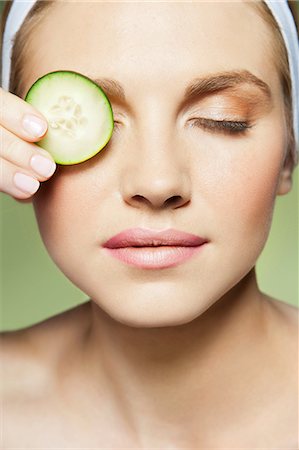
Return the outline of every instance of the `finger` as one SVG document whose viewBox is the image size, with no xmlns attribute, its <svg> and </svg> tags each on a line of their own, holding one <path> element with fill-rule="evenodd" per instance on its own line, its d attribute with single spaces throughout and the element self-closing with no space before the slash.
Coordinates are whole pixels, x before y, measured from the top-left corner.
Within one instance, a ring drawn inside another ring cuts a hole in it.
<svg viewBox="0 0 299 450">
<path fill-rule="evenodd" d="M 51 155 L 46 151 L 35 144 L 26 142 L 4 128 L 1 128 L 1 135 L 0 156 L 4 159 L 19 167 L 27 170 L 32 176 L 37 177 L 41 182 L 53 175 L 56 169 L 56 165 Z"/>
<path fill-rule="evenodd" d="M 31 105 L 19 97 L 0 88 L 0 125 L 1 125 L 16 135 L 30 142 L 38 141 L 41 137 L 45 135 L 48 126 L 46 118 L 36 109 Z"/>
<path fill-rule="evenodd" d="M 0 164 L 1 168 L 0 175 L 0 191 L 9 195 L 17 199 L 26 199 L 31 197 L 38 189 L 40 185 L 39 181 L 29 175 L 26 171 L 22 171 L 22 169 L 18 169 L 15 165 L 1 158 L 0 159 Z"/>
</svg>

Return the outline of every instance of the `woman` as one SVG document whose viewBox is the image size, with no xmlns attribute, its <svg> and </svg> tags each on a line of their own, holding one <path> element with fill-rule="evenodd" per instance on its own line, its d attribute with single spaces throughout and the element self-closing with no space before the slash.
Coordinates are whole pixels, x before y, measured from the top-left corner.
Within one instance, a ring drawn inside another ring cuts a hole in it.
<svg viewBox="0 0 299 450">
<path fill-rule="evenodd" d="M 42 239 L 52 259 L 66 276 L 91 298 L 89 302 L 23 330 L 3 333 L 4 387 L 3 448 L 197 448 L 298 449 L 297 384 L 297 310 L 260 292 L 256 281 L 255 263 L 267 240 L 276 196 L 289 193 L 296 157 L 291 92 L 286 51 L 275 20 L 263 2 L 134 3 L 122 2 L 53 2 L 37 2 L 17 34 L 12 61 L 9 93 L 2 89 L 5 112 L 2 119 L 4 180 L 2 190 L 22 202 L 32 200 Z M 45 169 L 40 156 L 52 157 L 34 145 L 47 131 L 41 114 L 23 101 L 29 86 L 43 74 L 60 69 L 77 71 L 99 82 L 111 101 L 116 122 L 113 137 L 102 152 L 82 164 Z M 29 164 L 32 156 L 40 165 L 40 174 Z"/>
</svg>

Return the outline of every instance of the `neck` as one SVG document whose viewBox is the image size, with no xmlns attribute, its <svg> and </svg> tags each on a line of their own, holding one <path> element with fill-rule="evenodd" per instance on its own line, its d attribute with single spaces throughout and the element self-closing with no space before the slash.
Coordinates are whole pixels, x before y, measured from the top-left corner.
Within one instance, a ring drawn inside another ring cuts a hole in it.
<svg viewBox="0 0 299 450">
<path fill-rule="evenodd" d="M 223 387 L 235 384 L 238 389 L 243 378 L 242 374 L 250 369 L 250 354 L 254 355 L 261 339 L 263 329 L 262 294 L 258 291 L 254 268 L 242 281 L 204 313 L 190 323 L 173 327 L 153 328 L 136 328 L 127 326 L 114 320 L 95 304 L 91 302 L 91 318 L 88 336 L 84 352 L 90 377 L 103 386 L 104 379 L 106 392 L 110 391 L 117 400 L 118 408 L 135 427 L 144 429 L 149 418 L 158 423 L 167 419 L 174 425 L 192 424 L 198 417 L 196 410 L 201 418 L 216 420 L 216 415 L 210 418 L 209 414 L 226 401 Z"/>
</svg>

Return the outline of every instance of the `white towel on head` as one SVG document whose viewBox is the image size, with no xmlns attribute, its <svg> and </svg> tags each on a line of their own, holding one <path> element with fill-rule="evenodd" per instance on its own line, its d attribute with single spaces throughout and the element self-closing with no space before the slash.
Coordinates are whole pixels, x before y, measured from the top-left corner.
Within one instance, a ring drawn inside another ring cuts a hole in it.
<svg viewBox="0 0 299 450">
<path fill-rule="evenodd" d="M 287 51 L 292 84 L 293 119 L 295 139 L 297 146 L 297 151 L 299 151 L 299 77 L 299 51 L 298 36 L 294 20 L 286 0 L 264 0 L 279 26 L 284 40 Z"/>
<path fill-rule="evenodd" d="M 8 90 L 9 88 L 9 82 L 11 67 L 11 56 L 12 50 L 14 43 L 14 39 L 15 35 L 18 31 L 23 23 L 26 17 L 33 6 L 36 2 L 36 0 L 30 0 L 26 1 L 18 0 L 14 0 L 11 6 L 7 19 L 3 36 L 2 49 L 2 73 L 1 77 L 2 85 L 3 89 Z"/>
</svg>

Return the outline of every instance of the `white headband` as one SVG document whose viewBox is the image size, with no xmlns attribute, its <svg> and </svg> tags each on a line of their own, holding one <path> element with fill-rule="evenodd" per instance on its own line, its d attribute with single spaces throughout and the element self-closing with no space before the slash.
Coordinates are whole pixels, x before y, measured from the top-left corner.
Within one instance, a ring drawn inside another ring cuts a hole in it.
<svg viewBox="0 0 299 450">
<path fill-rule="evenodd" d="M 271 11 L 276 21 L 280 28 L 285 44 L 287 50 L 291 77 L 292 85 L 293 119 L 294 132 L 295 136 L 297 151 L 299 151 L 299 50 L 297 33 L 294 21 L 286 0 L 264 0 Z M 27 15 L 37 0 L 29 0 L 25 1 L 19 0 L 14 0 L 11 7 L 6 23 L 3 39 L 2 50 L 2 86 L 5 90 L 9 90 L 9 84 L 11 61 L 11 54 L 14 42 L 14 37 L 24 21 Z"/>
</svg>

